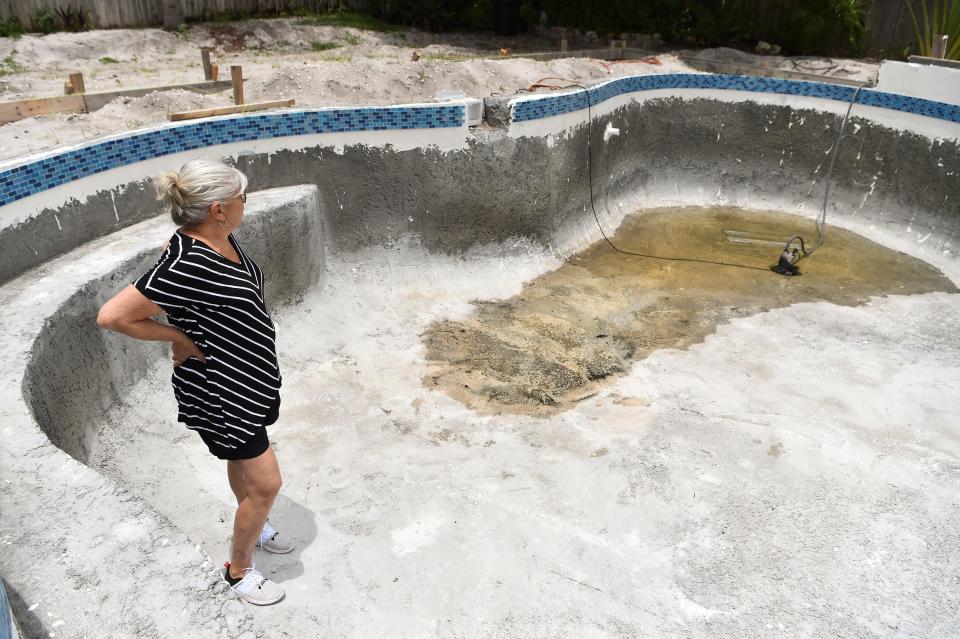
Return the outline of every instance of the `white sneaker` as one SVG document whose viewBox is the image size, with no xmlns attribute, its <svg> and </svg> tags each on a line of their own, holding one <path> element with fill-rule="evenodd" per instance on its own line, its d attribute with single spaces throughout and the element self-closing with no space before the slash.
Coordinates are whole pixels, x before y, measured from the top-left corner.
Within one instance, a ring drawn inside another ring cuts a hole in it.
<svg viewBox="0 0 960 639">
<path fill-rule="evenodd" d="M 254 605 L 267 605 L 275 603 L 282 599 L 285 594 L 284 589 L 278 584 L 267 579 L 253 566 L 245 569 L 241 579 L 232 579 L 229 572 L 230 564 L 226 562 L 224 576 L 233 591 L 242 599 Z"/>
<path fill-rule="evenodd" d="M 281 554 L 285 554 L 290 552 L 294 549 L 295 545 L 288 537 L 274 528 L 268 521 L 265 524 L 256 545 L 272 553 Z"/>
</svg>

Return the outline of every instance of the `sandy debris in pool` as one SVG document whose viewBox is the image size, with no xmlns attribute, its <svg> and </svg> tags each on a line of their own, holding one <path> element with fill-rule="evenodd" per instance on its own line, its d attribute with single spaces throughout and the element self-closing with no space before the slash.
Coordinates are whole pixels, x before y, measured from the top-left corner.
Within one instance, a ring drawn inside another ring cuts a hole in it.
<svg viewBox="0 0 960 639">
<path fill-rule="evenodd" d="M 798 232 L 811 239 L 816 236 L 812 221 L 790 215 L 719 208 L 659 209 L 628 217 L 613 239 L 620 248 L 641 253 L 737 264 L 744 268 L 689 261 L 666 261 L 622 255 L 601 241 L 560 267 L 527 284 L 521 293 L 507 300 L 476 302 L 476 315 L 464 321 L 437 321 L 422 336 L 432 365 L 424 384 L 441 388 L 470 407 L 487 412 L 512 412 L 548 415 L 569 408 L 628 370 L 632 363 L 659 349 L 688 347 L 714 332 L 718 323 L 801 302 L 823 301 L 852 306 L 879 295 L 958 291 L 948 278 L 928 264 L 879 245 L 844 229 L 828 228 L 828 239 L 814 256 L 800 263 L 804 274 L 790 279 L 768 271 L 781 249 L 775 244 L 731 244 L 723 230 L 740 230 L 758 238 L 780 238 L 781 243 Z"/>
</svg>

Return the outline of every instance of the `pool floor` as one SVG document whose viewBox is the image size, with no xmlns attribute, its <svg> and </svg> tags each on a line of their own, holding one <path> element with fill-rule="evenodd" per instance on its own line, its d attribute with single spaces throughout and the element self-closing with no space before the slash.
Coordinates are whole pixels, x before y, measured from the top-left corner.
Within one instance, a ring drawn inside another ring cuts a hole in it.
<svg viewBox="0 0 960 639">
<path fill-rule="evenodd" d="M 834 302 L 807 295 L 835 235 L 795 281 L 765 273 L 779 300 L 751 311 L 722 314 L 698 335 L 624 359 L 623 369 L 589 390 L 593 395 L 544 414 L 476 409 L 430 380 L 429 335 L 440 322 L 476 322 L 478 308 L 519 299 L 568 267 L 554 255 L 530 243 L 478 250 L 459 258 L 427 254 L 415 244 L 334 257 L 325 286 L 276 316 L 284 387 L 280 421 L 270 431 L 286 482 L 272 520 L 299 543 L 291 555 L 256 555 L 257 566 L 288 590 L 284 603 L 252 612 L 263 636 L 576 637 L 815 635 L 832 636 L 945 636 L 960 625 L 960 509 L 956 508 L 960 447 L 955 427 L 960 413 L 960 296 L 942 291 L 861 299 L 865 283 Z M 105 418 L 94 464 L 118 479 L 184 530 L 218 565 L 227 558 L 233 506 L 223 463 L 210 457 L 199 438 L 178 425 L 165 361 Z M 609 258 L 580 269 L 623 298 L 623 309 L 663 297 L 616 284 L 623 269 Z M 693 297 L 707 296 L 731 275 L 712 268 Z M 685 311 L 695 326 L 714 317 L 708 305 Z M 897 293 L 883 280 L 871 295 Z M 681 266 L 658 266 L 663 279 Z"/>
</svg>

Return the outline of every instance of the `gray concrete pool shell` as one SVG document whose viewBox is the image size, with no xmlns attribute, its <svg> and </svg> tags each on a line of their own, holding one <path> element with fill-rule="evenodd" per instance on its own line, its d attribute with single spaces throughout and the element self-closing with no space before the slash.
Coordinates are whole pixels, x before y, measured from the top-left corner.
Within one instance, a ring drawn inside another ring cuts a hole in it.
<svg viewBox="0 0 960 639">
<path fill-rule="evenodd" d="M 40 214 L 16 227 L 0 230 L 4 286 L 0 290 L 0 317 L 5 328 L 2 354 L 2 506 L 0 567 L 15 602 L 50 601 L 57 614 L 41 618 L 24 609 L 17 610 L 30 632 L 60 636 L 251 636 L 261 633 L 247 610 L 227 595 L 209 558 L 169 520 L 118 483 L 84 465 L 97 446 L 93 419 L 124 395 L 166 351 L 157 345 L 141 344 L 98 330 L 93 321 L 98 305 L 156 259 L 156 247 L 172 227 L 157 215 L 149 184 L 137 181 Z M 322 282 L 327 256 L 417 241 L 430 254 L 453 255 L 525 237 L 565 256 L 601 238 L 588 207 L 586 127 L 570 128 L 556 139 L 511 136 L 503 129 L 474 130 L 467 149 L 448 151 L 347 145 L 342 151 L 322 147 L 236 157 L 235 164 L 250 177 L 250 216 L 241 238 L 272 277 L 268 294 L 273 305 L 291 303 Z M 805 108 L 668 97 L 622 107 L 592 122 L 595 194 L 602 223 L 612 232 L 626 214 L 649 203 L 675 199 L 687 204 L 765 204 L 765 208 L 815 215 L 839 121 L 836 115 Z M 855 134 L 843 142 L 834 177 L 830 221 L 931 262 L 957 281 L 956 241 L 960 240 L 960 147 L 955 140 L 935 140 L 854 118 Z M 133 592 L 110 577 L 150 566 Z M 601 132 L 608 121 L 616 122 L 623 134 L 603 145 Z"/>
</svg>

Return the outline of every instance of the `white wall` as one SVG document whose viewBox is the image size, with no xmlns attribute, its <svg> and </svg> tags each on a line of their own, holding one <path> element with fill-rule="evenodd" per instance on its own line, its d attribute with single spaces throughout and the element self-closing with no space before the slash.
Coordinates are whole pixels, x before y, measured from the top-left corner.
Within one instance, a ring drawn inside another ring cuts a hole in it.
<svg viewBox="0 0 960 639">
<path fill-rule="evenodd" d="M 953 104 L 960 105 L 960 69 L 893 61 L 885 61 L 881 64 L 877 89 L 881 91 L 905 95 Z"/>
</svg>

